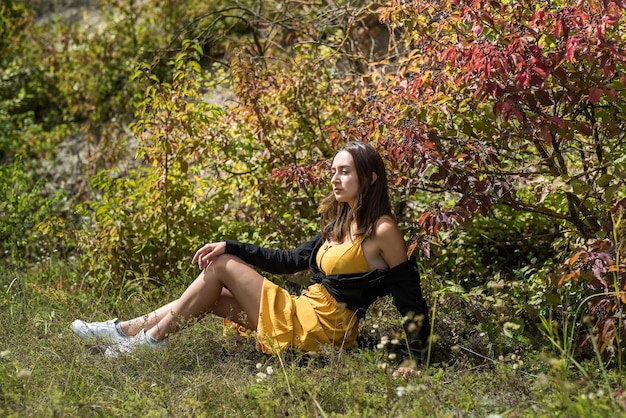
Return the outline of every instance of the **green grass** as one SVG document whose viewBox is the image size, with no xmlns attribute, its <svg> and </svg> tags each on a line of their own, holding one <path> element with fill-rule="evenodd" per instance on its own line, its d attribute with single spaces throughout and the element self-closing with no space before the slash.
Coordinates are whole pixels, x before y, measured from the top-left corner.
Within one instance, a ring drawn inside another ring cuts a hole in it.
<svg viewBox="0 0 626 418">
<path fill-rule="evenodd" d="M 367 347 L 348 352 L 329 351 L 319 358 L 305 359 L 294 354 L 275 358 L 256 352 L 253 340 L 237 341 L 234 335 L 222 336 L 221 320 L 208 318 L 171 338 L 169 349 L 162 352 L 140 351 L 114 361 L 104 358 L 100 349 L 82 343 L 70 332 L 69 325 L 76 317 L 100 320 L 113 316 L 127 317 L 143 313 L 154 307 L 157 300 L 165 301 L 182 290 L 184 280 L 161 293 L 137 294 L 126 299 L 95 296 L 93 292 L 69 290 L 76 274 L 68 264 L 49 262 L 21 272 L 0 270 L 0 416 L 33 417 L 61 416 L 238 417 L 569 417 L 577 416 L 592 417 L 626 416 L 626 395 L 623 377 L 612 371 L 604 372 L 591 360 L 581 362 L 588 376 L 584 377 L 575 369 L 564 369 L 563 363 L 548 351 L 549 344 L 530 349 L 526 346 L 509 344 L 510 351 L 500 358 L 490 359 L 487 341 L 468 324 L 459 324 L 453 337 L 447 324 L 458 320 L 458 306 L 451 303 L 439 307 L 436 330 L 441 338 L 435 344 L 430 365 L 420 367 L 421 375 L 408 378 L 392 376 L 393 368 L 384 351 L 376 349 L 374 342 L 394 328 L 393 311 L 388 301 L 377 303 L 364 323 L 361 331 Z M 468 332 L 459 337 L 461 328 Z"/>
</svg>

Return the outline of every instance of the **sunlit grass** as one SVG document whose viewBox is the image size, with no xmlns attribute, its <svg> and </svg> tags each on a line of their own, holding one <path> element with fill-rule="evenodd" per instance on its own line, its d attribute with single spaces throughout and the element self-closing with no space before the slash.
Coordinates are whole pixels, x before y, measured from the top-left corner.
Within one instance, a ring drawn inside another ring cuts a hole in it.
<svg viewBox="0 0 626 418">
<path fill-rule="evenodd" d="M 626 400 L 623 377 L 609 371 L 609 387 L 593 359 L 581 362 L 587 373 L 585 379 L 575 370 L 566 370 L 544 341 L 545 350 L 519 346 L 498 357 L 491 357 L 484 340 L 471 323 L 458 324 L 452 336 L 446 321 L 459 319 L 462 315 L 452 300 L 439 308 L 435 331 L 441 337 L 434 345 L 430 366 L 420 366 L 421 374 L 407 378 L 393 375 L 394 366 L 385 351 L 377 349 L 375 342 L 386 336 L 391 338 L 397 323 L 390 300 L 377 302 L 363 324 L 361 334 L 363 348 L 343 353 L 331 350 L 317 356 L 305 357 L 292 353 L 276 358 L 257 353 L 252 339 L 240 341 L 233 335 L 222 336 L 221 320 L 208 318 L 171 338 L 169 350 L 160 352 L 142 350 L 116 360 L 105 359 L 100 348 L 86 345 L 73 336 L 69 328 L 70 321 L 80 316 L 95 320 L 116 316 L 126 317 L 142 313 L 155 306 L 155 300 L 178 294 L 185 280 L 160 294 L 148 294 L 118 303 L 113 313 L 112 303 L 82 291 L 70 291 L 72 269 L 61 263 L 51 263 L 25 273 L 3 271 L 0 297 L 0 416 L 227 416 L 231 417 L 316 416 L 482 417 L 489 416 L 624 416 Z"/>
</svg>

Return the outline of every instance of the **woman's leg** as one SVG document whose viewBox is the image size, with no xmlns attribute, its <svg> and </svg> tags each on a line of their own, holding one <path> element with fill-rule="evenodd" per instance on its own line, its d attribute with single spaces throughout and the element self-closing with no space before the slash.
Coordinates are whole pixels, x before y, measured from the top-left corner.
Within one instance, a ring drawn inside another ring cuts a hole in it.
<svg viewBox="0 0 626 418">
<path fill-rule="evenodd" d="M 247 328 L 248 324 L 246 313 L 228 289 L 223 288 L 221 294 L 210 313 L 217 315 L 237 323 Z M 140 332 L 144 328 L 148 330 L 155 326 L 167 313 L 171 312 L 176 300 L 175 300 L 145 315 L 121 322 L 120 326 L 125 335 L 129 336 L 133 336 Z"/>
<path fill-rule="evenodd" d="M 229 290 L 224 287 L 222 293 L 213 307 L 211 313 L 230 320 L 248 328 L 248 321 L 246 313 Z M 149 313 L 126 321 L 120 322 L 120 326 L 123 332 L 130 337 L 137 334 L 144 328 L 148 330 L 156 325 L 165 315 L 171 311 L 176 301 L 173 301 Z"/>
<path fill-rule="evenodd" d="M 149 313 L 120 323 L 120 326 L 123 332 L 128 336 L 133 336 L 140 332 L 143 329 L 150 329 L 160 321 L 172 308 L 176 302 L 175 300 Z"/>
<path fill-rule="evenodd" d="M 246 312 L 228 289 L 224 286 L 218 299 L 211 310 L 204 313 L 205 314 L 209 312 L 238 323 L 248 328 L 250 327 Z M 120 326 L 123 332 L 128 336 L 134 336 L 143 329 L 149 330 L 161 321 L 166 315 L 170 313 L 178 300 L 175 300 L 145 315 L 121 322 Z M 196 316 L 199 320 L 203 315 L 201 314 Z M 204 271 L 198 278 L 199 280 L 204 275 Z"/>
<path fill-rule="evenodd" d="M 211 313 L 241 325 L 246 328 L 251 329 L 249 323 L 246 313 L 228 289 L 224 288 L 218 300 L 212 308 Z"/>
<path fill-rule="evenodd" d="M 237 322 L 241 323 L 241 316 L 245 313 L 246 323 L 241 325 L 256 331 L 258 319 L 263 281 L 263 277 L 238 258 L 227 254 L 223 254 L 216 258 L 185 291 L 179 299 L 153 312 L 151 317 L 156 323 L 150 329 L 149 335 L 158 340 L 163 340 L 170 334 L 174 333 L 186 325 L 189 320 L 202 317 L 211 311 L 223 317 L 228 317 Z"/>
</svg>

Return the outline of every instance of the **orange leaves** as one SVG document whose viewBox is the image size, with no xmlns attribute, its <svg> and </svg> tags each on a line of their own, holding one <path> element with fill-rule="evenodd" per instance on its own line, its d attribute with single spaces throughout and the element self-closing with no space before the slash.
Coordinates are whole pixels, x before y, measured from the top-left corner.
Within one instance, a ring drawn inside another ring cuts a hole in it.
<svg viewBox="0 0 626 418">
<path fill-rule="evenodd" d="M 572 272 L 564 273 L 559 279 L 557 284 L 559 287 L 564 285 L 566 283 L 571 281 L 575 283 L 576 282 L 577 282 L 580 276 L 580 272 L 576 271 Z"/>
<path fill-rule="evenodd" d="M 568 282 L 577 282 L 580 277 L 582 273 L 581 266 L 585 266 L 589 260 L 589 256 L 587 252 L 583 250 L 578 250 L 571 255 L 568 259 L 566 263 L 569 269 L 569 271 L 564 272 L 560 277 L 557 283 L 558 286 L 562 286 Z"/>
<path fill-rule="evenodd" d="M 457 61 L 460 56 L 459 52 L 456 47 L 448 47 L 450 48 L 446 48 L 441 52 L 440 56 L 440 60 L 443 62 L 448 62 L 453 65 L 456 64 Z"/>
<path fill-rule="evenodd" d="M 579 261 L 582 263 L 586 263 L 588 260 L 588 255 L 586 251 L 578 250 L 567 260 L 567 264 L 572 268 L 576 268 L 579 263 Z"/>
</svg>

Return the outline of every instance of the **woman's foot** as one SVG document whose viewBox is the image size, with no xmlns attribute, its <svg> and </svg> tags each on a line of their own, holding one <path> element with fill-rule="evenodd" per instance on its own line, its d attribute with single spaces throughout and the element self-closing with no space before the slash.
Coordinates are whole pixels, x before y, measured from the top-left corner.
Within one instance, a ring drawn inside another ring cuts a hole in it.
<svg viewBox="0 0 626 418">
<path fill-rule="evenodd" d="M 119 321 L 117 318 L 110 320 L 102 322 L 88 322 L 78 319 L 71 323 L 71 330 L 80 338 L 86 340 L 90 340 L 96 342 L 120 343 L 130 338 L 122 333 L 119 327 Z"/>
<path fill-rule="evenodd" d="M 144 328 L 137 335 L 123 339 L 123 340 L 107 348 L 104 355 L 109 358 L 113 358 L 117 357 L 121 354 L 129 354 L 135 351 L 139 347 L 143 346 L 154 349 L 164 349 L 168 344 L 168 340 L 159 341 L 150 336 Z"/>
</svg>

